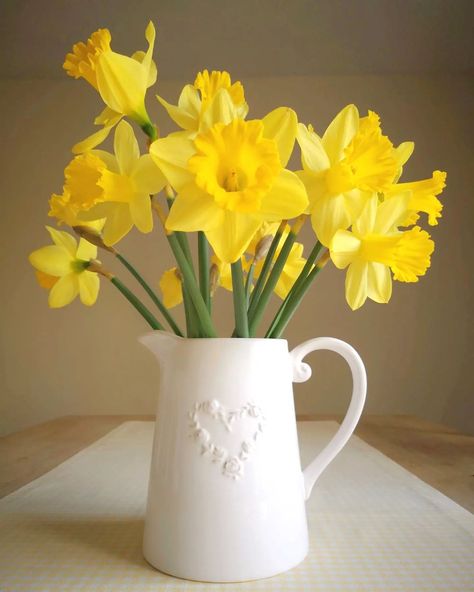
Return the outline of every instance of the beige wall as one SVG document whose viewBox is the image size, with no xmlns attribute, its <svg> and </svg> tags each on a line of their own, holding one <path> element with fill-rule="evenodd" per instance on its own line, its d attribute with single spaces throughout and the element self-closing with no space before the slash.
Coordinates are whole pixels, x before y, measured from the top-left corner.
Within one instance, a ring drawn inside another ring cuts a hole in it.
<svg viewBox="0 0 474 592">
<path fill-rule="evenodd" d="M 368 304 L 353 314 L 344 301 L 344 273 L 326 267 L 287 333 L 291 345 L 317 335 L 331 335 L 349 341 L 361 352 L 369 374 L 367 413 L 407 413 L 445 422 L 466 430 L 474 430 L 471 357 L 472 323 L 472 267 L 471 228 L 473 216 L 472 87 L 468 77 L 368 77 L 294 78 L 244 81 L 253 115 L 259 116 L 282 103 L 296 108 L 301 119 L 321 130 L 345 103 L 356 102 L 362 110 L 373 107 L 382 115 L 385 130 L 396 143 L 409 138 L 416 141 L 416 152 L 406 170 L 407 178 L 423 178 L 437 168 L 449 171 L 445 216 L 433 233 L 437 246 L 430 274 L 417 285 L 396 285 L 390 305 Z M 63 81 L 2 82 L 0 86 L 0 112 L 2 116 L 1 233 L 1 393 L 0 426 L 3 433 L 65 414 L 150 413 L 154 411 L 158 370 L 155 361 L 135 340 L 147 327 L 111 285 L 104 285 L 97 305 L 89 310 L 77 303 L 62 310 L 48 310 L 45 293 L 37 286 L 27 260 L 28 252 L 48 242 L 44 229 L 49 193 L 60 190 L 69 147 L 91 130 L 90 120 L 101 109 L 97 97 L 85 84 Z M 350 382 L 345 364 L 334 355 L 321 353 L 312 357 L 314 379 L 309 383 L 296 386 L 297 410 L 302 413 L 343 411 L 347 403 Z M 146 276 L 154 282 L 171 260 L 165 243 L 158 230 L 151 236 L 133 234 L 123 241 L 122 250 L 142 267 Z M 231 328 L 231 304 L 228 292 L 218 294 L 218 323 L 224 333 Z M 175 98 L 178 84 L 162 83 L 161 93 L 170 99 Z M 165 122 L 165 115 L 151 100 L 153 115 Z"/>
</svg>

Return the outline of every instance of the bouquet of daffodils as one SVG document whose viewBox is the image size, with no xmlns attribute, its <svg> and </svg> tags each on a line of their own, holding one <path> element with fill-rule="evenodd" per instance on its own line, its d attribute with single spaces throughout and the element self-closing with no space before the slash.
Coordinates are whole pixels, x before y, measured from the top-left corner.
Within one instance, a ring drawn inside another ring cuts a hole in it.
<svg viewBox="0 0 474 592">
<path fill-rule="evenodd" d="M 156 96 L 164 111 L 180 129 L 163 138 L 149 116 L 145 102 L 148 89 L 156 83 L 157 70 L 153 57 L 155 29 L 151 22 L 144 32 L 149 49 L 126 56 L 112 50 L 109 30 L 100 28 L 85 42 L 74 45 L 63 66 L 69 76 L 85 79 L 98 93 L 106 106 L 94 121 L 99 130 L 72 147 L 73 157 L 65 169 L 63 193 L 51 195 L 49 215 L 60 226 L 69 226 L 76 236 L 47 225 L 53 244 L 34 251 L 29 257 L 41 286 L 49 290 L 49 307 L 65 307 L 78 296 L 87 307 L 96 302 L 101 277 L 111 282 L 154 329 L 169 330 L 186 337 L 217 337 L 212 317 L 212 300 L 218 286 L 232 291 L 235 317 L 234 337 L 255 337 L 273 292 L 283 301 L 264 335 L 269 338 L 279 338 L 314 280 L 330 260 L 339 269 L 346 269 L 345 291 L 348 304 L 355 311 L 369 298 L 381 304 L 390 301 L 393 280 L 416 283 L 429 267 L 434 245 L 429 234 L 418 225 L 422 213 L 427 215 L 428 224 L 436 225 L 443 206 L 437 197 L 445 186 L 446 172 L 434 171 L 430 179 L 400 183 L 403 167 L 413 152 L 414 142 L 404 142 L 396 147 L 382 131 L 379 115 L 371 111 L 361 117 L 355 105 L 348 105 L 336 116 L 322 135 L 297 120 L 297 114 L 289 107 L 277 107 L 261 119 L 249 119 L 243 86 L 224 71 L 199 71 L 193 84 L 185 84 L 176 105 Z M 156 286 L 150 285 L 116 245 L 134 228 L 143 233 L 151 233 L 155 225 L 164 233 L 177 265 L 165 271 Z M 118 276 L 97 259 L 98 248 L 118 260 L 143 288 L 151 302 L 147 306 Z M 306 259 L 297 237 L 304 224 L 311 224 L 316 238 Z M 301 155 L 301 170 L 291 171 L 286 167 L 297 142 Z M 186 331 L 178 325 L 170 309 L 182 303 L 185 311 Z M 134 128 L 146 134 L 146 153 L 141 155 Z M 197 254 L 193 257 L 188 233 L 197 233 Z M 99 147 L 113 133 L 113 153 Z"/>
</svg>

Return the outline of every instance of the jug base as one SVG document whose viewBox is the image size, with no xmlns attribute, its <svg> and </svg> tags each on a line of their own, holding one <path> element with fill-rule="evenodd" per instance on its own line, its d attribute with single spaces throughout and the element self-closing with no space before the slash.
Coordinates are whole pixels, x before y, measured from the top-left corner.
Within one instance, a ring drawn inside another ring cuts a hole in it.
<svg viewBox="0 0 474 592">
<path fill-rule="evenodd" d="M 216 584 L 217 583 L 221 583 L 226 584 L 247 582 L 268 579 L 287 572 L 296 567 L 306 559 L 308 553 L 307 552 L 297 561 L 287 566 L 277 569 L 259 574 L 235 576 L 227 578 L 222 576 L 217 577 L 213 577 L 210 574 L 206 576 L 199 575 L 193 575 L 185 571 L 167 569 L 156 564 L 148 558 L 144 551 L 143 553 L 144 558 L 151 567 L 163 574 L 182 580 Z"/>
</svg>

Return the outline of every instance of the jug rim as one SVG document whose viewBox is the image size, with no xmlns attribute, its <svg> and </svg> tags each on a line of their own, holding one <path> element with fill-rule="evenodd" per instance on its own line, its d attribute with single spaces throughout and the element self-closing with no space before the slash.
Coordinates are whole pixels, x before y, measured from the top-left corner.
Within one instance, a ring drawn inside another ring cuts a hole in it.
<svg viewBox="0 0 474 592">
<path fill-rule="evenodd" d="M 218 341 L 233 342 L 251 342 L 253 343 L 258 341 L 265 342 L 278 343 L 276 342 L 288 343 L 288 339 L 280 338 L 254 337 L 245 338 L 235 337 L 194 337 L 192 338 L 179 336 L 169 331 L 157 330 L 152 330 L 138 336 L 139 341 L 144 337 L 149 337 L 149 336 L 162 334 L 171 337 L 177 341 L 192 342 L 214 342 Z"/>
</svg>

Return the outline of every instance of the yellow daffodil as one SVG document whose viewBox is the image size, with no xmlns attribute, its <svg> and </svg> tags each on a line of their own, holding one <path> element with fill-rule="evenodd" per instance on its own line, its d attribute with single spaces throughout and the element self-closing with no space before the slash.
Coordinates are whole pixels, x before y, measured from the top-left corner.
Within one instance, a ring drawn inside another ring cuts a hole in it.
<svg viewBox="0 0 474 592">
<path fill-rule="evenodd" d="M 297 138 L 301 149 L 303 170 L 297 173 L 305 185 L 308 193 L 311 218 L 314 231 L 321 243 L 328 246 L 337 229 L 347 229 L 360 213 L 366 201 L 373 192 L 382 192 L 389 188 L 395 176 L 400 169 L 400 165 L 395 157 L 393 145 L 387 137 L 382 135 L 378 116 L 371 111 L 366 118 L 360 118 L 357 108 L 353 105 L 348 105 L 333 120 L 321 139 L 312 128 L 299 123 Z"/>
<path fill-rule="evenodd" d="M 67 54 L 63 67 L 69 76 L 76 78 L 84 78 L 98 91 L 107 107 L 96 119 L 95 123 L 104 127 L 73 147 L 73 153 L 80 153 L 92 149 L 104 141 L 112 129 L 125 114 L 152 133 L 152 125 L 145 106 L 146 90 L 156 82 L 157 70 L 152 58 L 155 38 L 155 27 L 150 21 L 144 34 L 149 45 L 147 52 L 137 51 L 130 57 L 114 52 L 111 48 L 111 35 L 108 29 L 100 29 L 92 34 L 86 43 L 81 42 L 74 45 L 71 53 Z"/>
<path fill-rule="evenodd" d="M 232 114 L 229 120 L 236 118 L 245 119 L 249 108 L 245 101 L 243 85 L 239 82 L 232 82 L 228 72 L 204 70 L 197 75 L 193 85 L 189 84 L 184 87 L 180 95 L 177 105 L 172 105 L 159 96 L 156 96 L 173 121 L 182 128 L 190 132 L 203 131 L 216 123 L 220 123 L 220 114 L 224 110 Z"/>
<path fill-rule="evenodd" d="M 135 226 L 143 233 L 149 233 L 153 227 L 153 222 L 150 195 L 158 192 L 166 185 L 166 180 L 148 154 L 140 156 L 138 144 L 131 126 L 123 120 L 117 127 L 114 140 L 115 155 L 101 150 L 96 150 L 86 154 L 90 167 L 83 175 L 77 177 L 77 193 L 91 196 L 96 200 L 95 204 L 78 214 L 78 218 L 85 221 L 105 218 L 103 230 L 103 240 L 106 245 L 113 245 L 121 239 Z"/>
<path fill-rule="evenodd" d="M 65 306 L 71 302 L 79 295 L 81 302 L 88 306 L 94 305 L 99 291 L 99 278 L 97 273 L 88 270 L 91 261 L 97 257 L 97 247 L 82 239 L 78 243 L 70 234 L 46 226 L 54 244 L 38 249 L 30 254 L 29 261 L 37 271 L 37 278 L 40 286 L 50 290 L 48 303 L 51 308 L 59 308 Z"/>
<path fill-rule="evenodd" d="M 338 229 L 331 241 L 330 248 L 331 259 L 340 270 L 348 267 L 346 278 L 346 298 L 350 307 L 354 310 L 362 306 L 368 297 L 378 303 L 385 303 L 390 300 L 392 289 L 391 271 L 395 280 L 406 282 L 417 282 L 419 276 L 424 275 L 430 264 L 430 256 L 434 249 L 434 244 L 429 235 L 418 226 L 406 231 L 396 230 L 406 217 L 410 198 L 409 194 L 401 195 L 396 198 L 380 202 L 378 196 L 374 194 L 367 202 L 361 214 L 352 227 L 352 232 Z"/>
<path fill-rule="evenodd" d="M 281 108 L 270 113 L 262 120 L 245 121 L 238 119 L 216 124 L 211 128 L 192 139 L 184 136 L 171 136 L 155 141 L 150 148 L 150 153 L 170 183 L 178 192 L 166 223 L 167 230 L 193 231 L 200 230 L 204 231 L 218 258 L 227 264 L 236 261 L 244 252 L 255 233 L 264 221 L 274 221 L 291 218 L 299 215 L 307 208 L 308 202 L 304 186 L 295 174 L 285 168 L 293 147 L 297 122 L 296 115 L 291 109 Z"/>
</svg>

